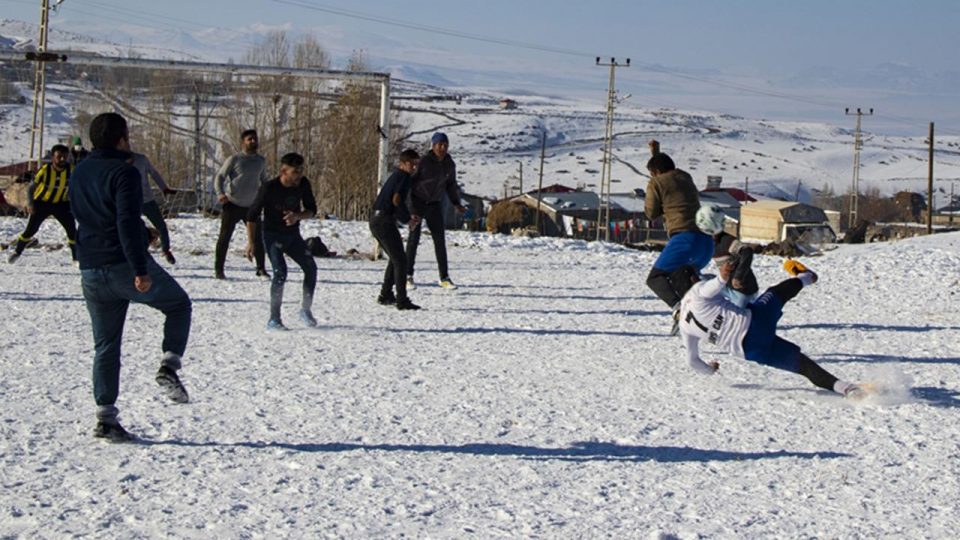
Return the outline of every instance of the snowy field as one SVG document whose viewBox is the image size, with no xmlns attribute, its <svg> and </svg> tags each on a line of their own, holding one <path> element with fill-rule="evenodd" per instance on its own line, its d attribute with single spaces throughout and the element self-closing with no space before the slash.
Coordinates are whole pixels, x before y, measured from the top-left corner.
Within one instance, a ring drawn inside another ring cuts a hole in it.
<svg viewBox="0 0 960 540">
<path fill-rule="evenodd" d="M 411 314 L 374 303 L 385 262 L 320 258 L 315 330 L 303 328 L 296 316 L 300 272 L 292 272 L 283 309 L 290 333 L 266 332 L 268 286 L 239 254 L 242 236 L 235 236 L 224 283 L 211 277 L 217 221 L 188 217 L 170 222 L 178 263 L 172 271 L 194 300 L 193 331 L 181 374 L 193 400 L 185 406 L 163 400 L 153 378 L 158 366 L 161 317 L 140 305 L 128 313 L 120 402 L 121 422 L 142 441 L 120 446 L 92 438 L 94 411 L 90 380 L 93 341 L 77 275 L 66 250 L 29 249 L 14 266 L 0 261 L 0 310 L 3 316 L 0 529 L 1 538 L 389 538 L 599 538 L 956 538 L 960 533 L 960 355 L 956 348 L 960 327 L 960 233 L 868 246 L 844 246 L 808 261 L 822 279 L 786 307 L 782 334 L 844 379 L 879 382 L 887 392 L 859 405 L 817 389 L 802 378 L 715 353 L 722 366 L 715 377 L 697 376 L 687 366 L 679 339 L 668 337 L 668 311 L 642 284 L 655 254 L 574 241 L 450 233 L 451 274 L 461 289 L 448 292 L 428 281 L 436 276 L 431 242 L 424 237 L 418 275 L 423 284 L 410 294 L 425 309 Z M 372 248 L 364 223 L 310 222 L 306 234 L 319 233 L 335 251 Z M 761 283 L 772 284 L 784 277 L 778 257 L 759 257 L 755 265 Z M 60 226 L 49 219 L 37 237 L 46 245 L 63 242 Z M 0 237 L 7 242 L 22 230 L 24 220 L 1 218 Z"/>
</svg>

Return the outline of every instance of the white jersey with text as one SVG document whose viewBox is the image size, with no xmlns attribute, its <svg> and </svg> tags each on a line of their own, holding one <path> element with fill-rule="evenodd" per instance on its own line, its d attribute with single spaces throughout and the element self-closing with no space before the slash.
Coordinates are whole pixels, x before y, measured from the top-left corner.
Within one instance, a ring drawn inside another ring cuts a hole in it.
<svg viewBox="0 0 960 540">
<path fill-rule="evenodd" d="M 693 367 L 700 369 L 704 364 L 699 356 L 699 341 L 704 340 L 741 358 L 745 357 L 742 342 L 749 328 L 752 314 L 749 309 L 737 307 L 721 294 L 726 284 L 719 276 L 696 284 L 686 293 L 681 302 L 679 329 L 687 350 L 688 359 Z"/>
</svg>

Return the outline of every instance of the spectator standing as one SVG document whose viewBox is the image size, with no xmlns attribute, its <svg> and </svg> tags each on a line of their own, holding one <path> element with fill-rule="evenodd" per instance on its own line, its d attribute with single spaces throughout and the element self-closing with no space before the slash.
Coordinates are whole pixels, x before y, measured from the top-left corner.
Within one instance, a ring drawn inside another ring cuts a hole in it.
<svg viewBox="0 0 960 540">
<path fill-rule="evenodd" d="M 460 194 L 456 179 L 456 167 L 454 161 L 448 152 L 449 142 L 447 135 L 441 132 L 435 132 L 431 138 L 432 148 L 421 160 L 411 179 L 410 209 L 412 214 L 420 216 L 429 228 L 434 245 L 439 274 L 440 286 L 447 289 L 457 289 L 449 275 L 445 236 L 443 201 L 445 195 L 459 212 L 465 212 L 465 208 L 461 203 Z M 423 224 L 410 230 L 406 246 L 407 278 L 407 289 L 415 288 L 414 275 L 415 261 Z"/>
<path fill-rule="evenodd" d="M 257 132 L 253 129 L 247 129 L 241 133 L 242 152 L 232 156 L 223 163 L 214 180 L 214 189 L 218 200 L 222 205 L 220 230 L 215 250 L 215 278 L 226 279 L 224 270 L 226 256 L 235 227 L 241 221 L 246 221 L 250 207 L 257 195 L 260 186 L 268 180 L 266 170 L 266 161 L 258 152 L 259 145 Z M 254 245 L 254 257 L 256 261 L 256 275 L 260 277 L 270 277 L 265 268 L 265 255 L 262 241 L 256 241 Z M 261 237 L 260 223 L 253 223 L 255 236 Z"/>
</svg>

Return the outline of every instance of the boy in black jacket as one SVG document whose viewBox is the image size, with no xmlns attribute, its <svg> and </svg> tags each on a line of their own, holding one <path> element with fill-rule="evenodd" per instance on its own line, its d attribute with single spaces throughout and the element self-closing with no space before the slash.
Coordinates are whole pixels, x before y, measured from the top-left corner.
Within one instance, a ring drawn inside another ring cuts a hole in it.
<svg viewBox="0 0 960 540">
<path fill-rule="evenodd" d="M 411 148 L 401 153 L 397 170 L 388 178 L 375 201 L 370 221 L 370 231 L 387 254 L 389 261 L 385 272 L 380 294 L 377 299 L 378 303 L 385 305 L 395 304 L 399 310 L 421 309 L 407 298 L 406 278 L 407 261 L 402 240 L 397 226 L 398 222 L 408 223 L 412 232 L 419 224 L 421 218 L 415 214 L 411 216 L 406 207 L 405 203 L 410 187 L 411 174 L 416 171 L 419 161 L 419 154 Z M 396 297 L 392 290 L 396 287 Z"/>
<path fill-rule="evenodd" d="M 250 207 L 247 217 L 248 244 L 246 254 L 248 260 L 252 260 L 255 252 L 255 242 L 261 241 L 273 268 L 270 296 L 270 318 L 266 328 L 276 330 L 286 330 L 281 318 L 281 308 L 284 285 L 287 277 L 287 266 L 284 255 L 288 255 L 300 266 L 304 273 L 300 318 L 309 328 L 318 325 L 311 311 L 317 276 L 317 266 L 300 232 L 299 221 L 316 216 L 317 206 L 309 180 L 303 176 L 304 157 L 296 153 L 288 153 L 282 157 L 279 176 L 261 185 L 254 201 Z M 262 238 L 256 238 L 257 225 L 263 212 Z"/>
</svg>

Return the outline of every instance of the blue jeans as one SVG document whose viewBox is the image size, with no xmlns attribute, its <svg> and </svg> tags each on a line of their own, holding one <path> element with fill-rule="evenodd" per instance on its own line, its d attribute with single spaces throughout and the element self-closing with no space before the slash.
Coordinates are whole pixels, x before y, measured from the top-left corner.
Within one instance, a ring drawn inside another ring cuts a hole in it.
<svg viewBox="0 0 960 540">
<path fill-rule="evenodd" d="M 699 232 L 682 232 L 672 236 L 652 267 L 668 272 L 672 272 L 682 266 L 687 265 L 694 267 L 698 272 L 707 266 L 711 260 L 714 250 L 714 242 L 712 236 Z"/>
<path fill-rule="evenodd" d="M 270 294 L 270 319 L 281 321 L 281 308 L 284 285 L 286 281 L 288 272 L 286 261 L 284 255 L 290 256 L 293 261 L 298 264 L 304 273 L 301 308 L 307 310 L 311 309 L 317 278 L 317 267 L 313 257 L 300 233 L 282 233 L 263 231 L 263 238 L 266 254 L 271 263 L 273 272 Z"/>
<path fill-rule="evenodd" d="M 165 316 L 163 332 L 162 353 L 170 352 L 182 357 L 185 350 L 190 331 L 192 307 L 188 295 L 172 277 L 148 256 L 148 273 L 152 280 L 152 287 L 145 293 L 138 292 L 134 286 L 134 271 L 125 263 L 81 270 L 82 291 L 91 320 L 94 340 L 95 354 L 93 366 L 93 390 L 97 405 L 112 405 L 116 402 L 119 391 L 120 360 L 122 336 L 127 311 L 130 301 L 147 305 L 162 312 Z"/>
</svg>

